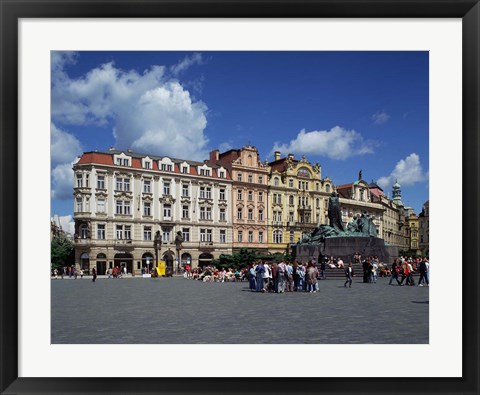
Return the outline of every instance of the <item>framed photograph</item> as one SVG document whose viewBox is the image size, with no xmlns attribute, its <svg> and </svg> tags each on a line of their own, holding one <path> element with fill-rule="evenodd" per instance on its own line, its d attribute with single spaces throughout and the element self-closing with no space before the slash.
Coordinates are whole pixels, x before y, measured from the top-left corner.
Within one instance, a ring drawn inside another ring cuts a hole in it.
<svg viewBox="0 0 480 395">
<path fill-rule="evenodd" d="M 54 393 L 406 393 L 478 394 L 478 175 L 480 6 L 477 1 L 430 0 L 412 3 L 381 0 L 374 2 L 225 2 L 44 1 L 18 2 L 1 0 L 1 183 L 0 268 L 1 288 L 1 394 Z"/>
</svg>

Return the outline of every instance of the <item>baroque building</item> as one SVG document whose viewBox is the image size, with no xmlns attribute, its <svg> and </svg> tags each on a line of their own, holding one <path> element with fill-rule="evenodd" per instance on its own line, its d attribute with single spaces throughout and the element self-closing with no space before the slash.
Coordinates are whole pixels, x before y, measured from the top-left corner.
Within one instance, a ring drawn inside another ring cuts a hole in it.
<svg viewBox="0 0 480 395">
<path fill-rule="evenodd" d="M 232 149 L 222 153 L 215 149 L 210 154 L 210 160 L 206 162 L 226 169 L 230 172 L 232 179 L 232 191 L 231 212 L 233 231 L 233 253 L 245 248 L 256 250 L 260 253 L 267 253 L 267 200 L 268 166 L 261 161 L 256 147 L 248 145 L 238 149 Z"/>
<path fill-rule="evenodd" d="M 422 212 L 418 215 L 419 223 L 419 248 L 423 256 L 429 256 L 429 201 L 426 201 L 423 205 Z"/>
<path fill-rule="evenodd" d="M 138 274 L 146 267 L 153 268 L 155 254 L 153 243 L 155 232 L 160 231 L 162 242 L 158 259 L 172 259 L 176 266 L 189 264 L 194 266 L 207 264 L 222 254 L 231 254 L 232 234 L 231 200 L 232 182 L 229 171 L 222 166 L 197 162 L 111 149 L 107 152 L 85 152 L 73 166 L 74 178 L 75 264 L 85 270 L 96 268 L 98 274 L 104 274 L 107 268 L 126 266 L 128 272 Z M 174 241 L 177 232 L 181 232 L 184 240 L 178 257 Z"/>
<path fill-rule="evenodd" d="M 322 179 L 321 168 L 318 163 L 313 165 L 303 157 L 299 160 L 294 158 L 294 155 L 290 154 L 282 158 L 280 151 L 275 151 L 275 160 L 269 163 L 270 172 L 268 180 L 268 249 L 270 253 L 284 253 L 289 250 L 291 244 L 298 242 L 303 233 L 311 232 L 318 225 L 327 223 L 328 199 L 333 190 L 332 183 L 328 177 Z"/>
</svg>

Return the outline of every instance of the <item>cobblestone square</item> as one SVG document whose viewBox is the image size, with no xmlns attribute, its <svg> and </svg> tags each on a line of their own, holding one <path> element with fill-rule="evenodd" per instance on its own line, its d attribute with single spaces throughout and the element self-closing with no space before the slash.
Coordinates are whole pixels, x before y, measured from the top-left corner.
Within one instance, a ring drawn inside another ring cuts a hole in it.
<svg viewBox="0 0 480 395">
<path fill-rule="evenodd" d="M 361 278 L 355 276 L 352 288 L 345 288 L 343 280 L 332 279 L 319 282 L 320 293 L 300 293 L 268 294 L 249 292 L 247 282 L 221 283 L 205 283 L 180 277 L 153 279 L 136 277 L 120 279 L 98 278 L 94 284 L 89 278 L 51 280 L 52 319 L 51 324 L 51 340 L 53 344 L 257 344 L 265 343 L 280 344 L 288 343 L 293 344 L 315 343 L 320 344 L 424 344 L 429 342 L 429 287 L 388 286 L 389 278 L 379 278 L 377 284 L 363 284 Z"/>
</svg>

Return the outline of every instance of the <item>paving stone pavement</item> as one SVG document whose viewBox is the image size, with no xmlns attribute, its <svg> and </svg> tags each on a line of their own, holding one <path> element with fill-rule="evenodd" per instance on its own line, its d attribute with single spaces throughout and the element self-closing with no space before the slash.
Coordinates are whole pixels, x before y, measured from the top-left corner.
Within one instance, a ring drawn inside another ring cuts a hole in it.
<svg viewBox="0 0 480 395">
<path fill-rule="evenodd" d="M 389 278 L 380 278 L 376 284 L 363 284 L 360 278 L 356 277 L 351 288 L 345 288 L 342 280 L 330 280 L 320 281 L 320 293 L 300 293 L 268 294 L 249 292 L 247 283 L 205 283 L 177 277 L 153 279 L 137 278 L 112 279 L 100 278 L 94 283 L 88 278 L 73 280 L 52 279 L 51 284 L 52 329 L 51 340 L 53 344 L 193 344 L 239 344 L 284 343 L 305 344 L 364 344 L 381 343 L 386 344 L 429 343 L 429 287 L 388 286 Z"/>
</svg>

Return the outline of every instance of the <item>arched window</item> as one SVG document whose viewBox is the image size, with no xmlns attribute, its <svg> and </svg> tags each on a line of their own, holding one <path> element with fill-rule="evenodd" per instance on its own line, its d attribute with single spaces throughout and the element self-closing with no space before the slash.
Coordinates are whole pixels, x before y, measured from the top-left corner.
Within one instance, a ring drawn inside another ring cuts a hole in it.
<svg viewBox="0 0 480 395">
<path fill-rule="evenodd" d="M 330 193 L 330 185 L 328 184 L 326 184 L 326 192 L 329 193 Z"/>
<path fill-rule="evenodd" d="M 278 230 L 275 230 L 273 233 L 273 241 L 275 244 L 279 244 L 283 242 L 283 236 L 282 231 Z"/>
<path fill-rule="evenodd" d="M 280 178 L 276 177 L 274 179 L 274 186 L 279 186 L 279 179 Z"/>
<path fill-rule="evenodd" d="M 79 229 L 80 233 L 80 238 L 83 239 L 87 239 L 88 237 L 88 228 L 87 224 L 82 224 Z"/>
</svg>

